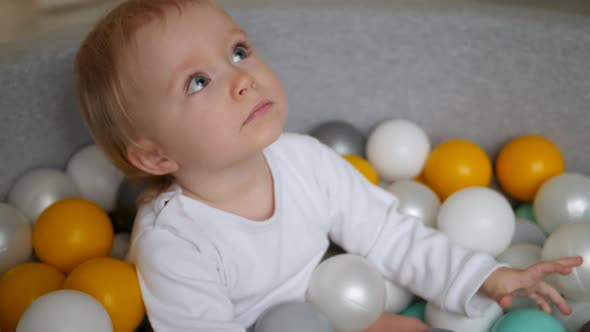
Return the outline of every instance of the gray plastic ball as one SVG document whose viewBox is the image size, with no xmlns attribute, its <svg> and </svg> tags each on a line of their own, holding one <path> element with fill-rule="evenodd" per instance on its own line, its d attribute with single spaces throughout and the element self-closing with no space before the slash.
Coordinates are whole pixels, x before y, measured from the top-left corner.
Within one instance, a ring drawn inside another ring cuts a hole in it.
<svg viewBox="0 0 590 332">
<path fill-rule="evenodd" d="M 400 212 L 417 217 L 427 226 L 432 228 L 436 228 L 436 220 L 441 203 L 437 195 L 429 188 L 425 185 L 412 180 L 400 180 L 392 184 L 388 189 L 392 193 L 399 199 L 400 203 L 398 208 Z"/>
<path fill-rule="evenodd" d="M 382 276 L 368 260 L 359 256 L 348 254 L 344 254 L 332 257 L 322 262 L 316 269 L 312 275 L 307 293 L 307 301 L 315 305 L 327 318 L 338 332 L 355 332 L 362 331 L 376 321 L 383 311 L 385 302 L 385 283 Z"/>
<path fill-rule="evenodd" d="M 321 124 L 313 128 L 309 133 L 309 134 L 328 146 L 341 155 L 350 154 L 364 157 L 366 137 L 355 127 L 348 123 L 343 121 L 329 121 Z"/>
<path fill-rule="evenodd" d="M 538 224 L 549 234 L 553 232 L 558 226 L 562 224 L 582 222 L 590 222 L 590 178 L 580 174 L 574 173 L 565 173 L 547 180 L 540 188 L 536 194 L 533 205 L 534 211 Z"/>
<path fill-rule="evenodd" d="M 333 332 L 334 330 L 330 323 L 312 304 L 300 302 L 284 302 L 269 308 L 260 315 L 254 327 L 254 332 Z"/>
<path fill-rule="evenodd" d="M 590 298 L 590 223 L 571 223 L 559 226 L 548 238 L 543 248 L 542 255 L 542 260 L 549 260 L 572 256 L 581 256 L 585 259 L 582 265 L 573 269 L 571 273 L 565 276 L 556 274 L 547 279 L 558 291 L 567 298 L 573 300 L 581 300 Z"/>
<path fill-rule="evenodd" d="M 528 243 L 536 245 L 542 247 L 546 240 L 547 236 L 541 228 L 535 222 L 518 217 L 516 217 L 515 232 L 511 244 L 522 243 Z"/>
<path fill-rule="evenodd" d="M 28 261 L 32 255 L 32 226 L 22 212 L 12 206 L 4 203 L 0 203 L 0 275 L 17 265 Z"/>
</svg>

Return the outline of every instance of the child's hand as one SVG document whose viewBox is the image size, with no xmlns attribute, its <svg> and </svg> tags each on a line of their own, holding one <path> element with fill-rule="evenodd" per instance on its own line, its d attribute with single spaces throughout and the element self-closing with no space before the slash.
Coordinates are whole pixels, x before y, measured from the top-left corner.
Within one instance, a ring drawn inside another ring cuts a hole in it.
<svg viewBox="0 0 590 332">
<path fill-rule="evenodd" d="M 568 315 L 571 313 L 571 309 L 558 291 L 542 280 L 549 274 L 558 273 L 564 275 L 571 273 L 572 268 L 582 265 L 583 259 L 579 256 L 574 256 L 548 261 L 544 261 L 531 266 L 525 270 L 502 267 L 493 272 L 483 284 L 481 290 L 487 295 L 494 299 L 504 308 L 511 305 L 513 296 L 519 296 L 531 298 L 544 312 L 551 313 L 551 301 L 555 304 L 563 314 Z"/>
</svg>

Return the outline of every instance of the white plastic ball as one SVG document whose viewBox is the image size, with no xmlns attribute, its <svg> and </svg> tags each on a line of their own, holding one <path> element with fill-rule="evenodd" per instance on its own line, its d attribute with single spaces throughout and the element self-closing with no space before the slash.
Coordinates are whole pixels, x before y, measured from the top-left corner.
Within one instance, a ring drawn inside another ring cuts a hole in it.
<svg viewBox="0 0 590 332">
<path fill-rule="evenodd" d="M 543 230 L 539 227 L 537 223 L 520 217 L 516 217 L 515 222 L 515 232 L 511 244 L 522 243 L 530 243 L 542 247 L 546 240 L 547 236 Z"/>
<path fill-rule="evenodd" d="M 102 304 L 91 296 L 79 291 L 71 290 L 59 290 L 51 292 L 40 297 L 29 306 L 22 315 L 17 326 L 16 332 L 70 332 L 74 331 L 97 332 L 113 332 L 111 319 Z"/>
<path fill-rule="evenodd" d="M 0 276 L 5 272 L 15 266 L 28 261 L 32 255 L 32 229 L 31 225 L 23 213 L 12 206 L 4 203 L 0 203 Z"/>
<path fill-rule="evenodd" d="M 122 232 L 115 234 L 111 251 L 110 256 L 118 259 L 125 260 L 125 256 L 126 256 L 129 248 L 130 242 L 130 233 L 126 232 Z"/>
<path fill-rule="evenodd" d="M 386 188 L 399 199 L 399 211 L 405 214 L 417 217 L 427 226 L 432 228 L 436 228 L 436 219 L 441 203 L 438 197 L 430 188 L 423 184 L 412 180 L 402 180 L 394 182 L 390 187 Z"/>
<path fill-rule="evenodd" d="M 431 303 L 428 303 L 425 311 L 425 321 L 431 326 L 437 328 L 442 328 L 458 332 L 488 332 L 497 319 L 501 317 L 503 312 L 501 307 L 495 303 L 489 306 L 480 317 L 469 318 L 464 315 L 443 310 Z"/>
<path fill-rule="evenodd" d="M 307 301 L 315 305 L 326 317 L 338 332 L 357 332 L 365 329 L 375 322 L 383 312 L 385 300 L 385 284 L 381 275 L 367 259 L 359 256 L 348 254 L 344 254 L 332 257 L 320 263 L 312 275 L 307 293 Z"/>
<path fill-rule="evenodd" d="M 576 332 L 580 330 L 590 319 L 590 299 L 584 301 L 574 301 L 568 300 L 568 305 L 572 308 L 572 313 L 569 315 L 565 315 L 555 308 L 552 310 L 552 315 L 560 321 L 569 331 Z"/>
<path fill-rule="evenodd" d="M 535 216 L 539 225 L 549 234 L 553 232 L 559 225 L 564 224 L 582 222 L 590 223 L 590 178 L 581 174 L 573 173 L 566 173 L 553 177 L 543 183 L 535 195 L 533 206 Z"/>
<path fill-rule="evenodd" d="M 376 170 L 380 177 L 388 181 L 395 181 L 414 178 L 420 174 L 430 151 L 430 141 L 424 130 L 414 123 L 406 120 L 391 120 L 379 124 L 369 135 L 366 148 L 367 159 Z"/>
<path fill-rule="evenodd" d="M 75 153 L 68 163 L 65 171 L 70 175 L 80 190 L 82 197 L 95 203 L 108 212 L 112 212 L 115 207 L 117 197 L 117 193 L 124 176 L 107 158 L 97 145 L 93 144 L 85 147 Z"/>
<path fill-rule="evenodd" d="M 490 254 L 496 256 L 508 248 L 514 235 L 515 227 L 515 215 L 506 198 L 494 190 L 484 187 L 469 187 L 454 193 L 445 200 L 440 208 L 437 221 L 438 228 L 448 236 L 453 242 L 462 246 L 467 249 Z"/>
<path fill-rule="evenodd" d="M 403 287 L 388 279 L 384 279 L 386 292 L 386 298 L 385 302 L 384 311 L 390 313 L 398 313 L 407 307 L 412 301 L 415 295 L 407 289 Z"/>
<path fill-rule="evenodd" d="M 13 205 L 25 214 L 29 220 L 34 224 L 39 216 L 47 207 L 60 200 L 66 198 L 80 197 L 80 193 L 79 189 L 71 177 L 64 172 L 56 169 L 44 168 L 33 170 L 19 177 L 11 189 L 8 196 L 8 202 Z"/>
<path fill-rule="evenodd" d="M 551 275 L 551 278 L 547 279 L 557 290 L 567 298 L 577 300 L 590 299 L 590 223 L 572 223 L 561 225 L 550 234 L 543 248 L 542 255 L 542 260 L 550 260 L 572 256 L 582 256 L 584 260 L 582 265 L 573 269 L 569 275 Z"/>
</svg>

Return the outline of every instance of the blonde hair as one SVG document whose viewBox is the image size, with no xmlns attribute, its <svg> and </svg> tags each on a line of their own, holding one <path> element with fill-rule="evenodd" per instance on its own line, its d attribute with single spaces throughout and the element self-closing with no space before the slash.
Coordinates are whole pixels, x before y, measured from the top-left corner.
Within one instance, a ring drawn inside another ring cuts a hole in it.
<svg viewBox="0 0 590 332">
<path fill-rule="evenodd" d="M 166 8 L 171 7 L 181 11 L 183 5 L 203 2 L 199 0 L 129 0 L 120 4 L 99 21 L 83 41 L 76 56 L 74 68 L 76 91 L 83 118 L 97 144 L 107 156 L 131 181 L 141 181 L 145 188 L 144 192 L 137 203 L 149 201 L 171 185 L 172 175 L 155 176 L 137 168 L 127 159 L 127 149 L 139 135 L 130 116 L 131 101 L 129 90 L 129 79 L 124 82 L 125 57 L 129 56 L 137 30 L 155 19 L 163 19 Z"/>
</svg>

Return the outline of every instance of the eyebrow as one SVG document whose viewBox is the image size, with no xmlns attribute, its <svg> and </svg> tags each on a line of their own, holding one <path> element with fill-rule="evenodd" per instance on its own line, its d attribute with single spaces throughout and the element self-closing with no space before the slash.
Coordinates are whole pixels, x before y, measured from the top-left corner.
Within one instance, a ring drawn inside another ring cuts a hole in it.
<svg viewBox="0 0 590 332">
<path fill-rule="evenodd" d="M 178 81 L 177 77 L 182 74 L 189 65 L 194 63 L 194 59 L 191 57 L 183 60 L 180 65 L 175 68 L 172 72 L 171 78 L 170 78 L 167 89 L 168 93 L 174 92 L 172 91 L 176 86 Z M 240 34 L 244 36 L 247 40 L 249 38 L 246 32 L 238 28 L 234 28 L 228 31 L 228 35 L 233 37 L 234 36 Z"/>
</svg>

